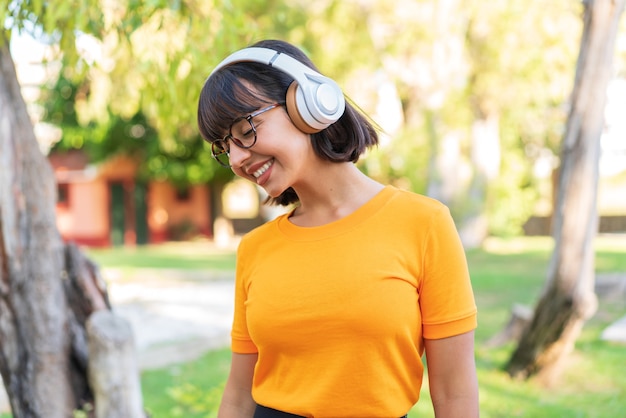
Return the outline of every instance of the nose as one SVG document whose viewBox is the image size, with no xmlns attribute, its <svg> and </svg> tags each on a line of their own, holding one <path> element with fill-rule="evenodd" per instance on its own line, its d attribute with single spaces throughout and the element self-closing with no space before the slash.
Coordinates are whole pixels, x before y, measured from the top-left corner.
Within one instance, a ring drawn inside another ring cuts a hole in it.
<svg viewBox="0 0 626 418">
<path fill-rule="evenodd" d="M 233 144 L 231 144 L 229 152 L 229 158 L 230 164 L 233 169 L 240 169 L 249 157 L 251 153 L 249 149 L 244 149 L 237 146 Z"/>
</svg>

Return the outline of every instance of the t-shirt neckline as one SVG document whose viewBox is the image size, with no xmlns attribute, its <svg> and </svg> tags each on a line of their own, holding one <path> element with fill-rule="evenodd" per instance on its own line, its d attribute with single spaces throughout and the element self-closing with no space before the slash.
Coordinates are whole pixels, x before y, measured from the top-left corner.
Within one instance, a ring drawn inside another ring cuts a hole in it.
<svg viewBox="0 0 626 418">
<path fill-rule="evenodd" d="M 343 233 L 352 229 L 361 224 L 381 209 L 387 202 L 396 189 L 388 184 L 367 202 L 350 214 L 342 218 L 324 225 L 309 227 L 298 226 L 289 221 L 289 217 L 293 211 L 288 212 L 277 219 L 277 226 L 280 232 L 290 239 L 298 241 L 314 241 L 329 238 Z"/>
</svg>

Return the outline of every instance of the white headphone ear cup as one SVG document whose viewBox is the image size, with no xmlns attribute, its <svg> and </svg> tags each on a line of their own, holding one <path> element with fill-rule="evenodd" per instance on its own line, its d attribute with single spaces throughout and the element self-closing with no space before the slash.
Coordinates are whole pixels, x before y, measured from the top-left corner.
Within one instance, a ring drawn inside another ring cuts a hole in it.
<svg viewBox="0 0 626 418">
<path fill-rule="evenodd" d="M 305 133 L 310 134 L 316 133 L 322 130 L 311 126 L 306 122 L 301 113 L 302 111 L 306 112 L 308 109 L 301 109 L 303 106 L 298 106 L 297 95 L 297 91 L 299 87 L 297 82 L 293 80 L 288 89 L 286 95 L 286 104 L 287 112 L 293 124 L 300 130 Z"/>
</svg>

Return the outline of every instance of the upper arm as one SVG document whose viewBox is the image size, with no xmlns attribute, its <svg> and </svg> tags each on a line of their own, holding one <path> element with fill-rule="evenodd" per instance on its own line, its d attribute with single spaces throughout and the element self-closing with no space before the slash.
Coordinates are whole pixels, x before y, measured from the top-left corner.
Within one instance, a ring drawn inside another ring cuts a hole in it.
<svg viewBox="0 0 626 418">
<path fill-rule="evenodd" d="M 230 372 L 227 380 L 219 410 L 218 418 L 239 418 L 252 417 L 256 406 L 251 393 L 255 366 L 258 358 L 258 354 L 243 354 L 233 353 L 232 356 Z"/>
<path fill-rule="evenodd" d="M 474 330 L 457 336 L 439 339 L 424 339 L 430 390 L 436 417 L 450 418 L 455 417 L 478 417 L 478 389 L 474 353 Z"/>
</svg>

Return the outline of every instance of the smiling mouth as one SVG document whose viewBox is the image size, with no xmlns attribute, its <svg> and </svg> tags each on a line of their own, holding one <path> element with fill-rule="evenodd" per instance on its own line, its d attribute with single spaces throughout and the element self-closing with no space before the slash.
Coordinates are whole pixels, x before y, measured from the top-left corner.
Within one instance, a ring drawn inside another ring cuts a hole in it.
<svg viewBox="0 0 626 418">
<path fill-rule="evenodd" d="M 273 163 L 273 159 L 272 161 L 269 161 L 266 163 L 256 171 L 253 174 L 254 177 L 258 179 L 261 175 L 265 173 Z"/>
</svg>

